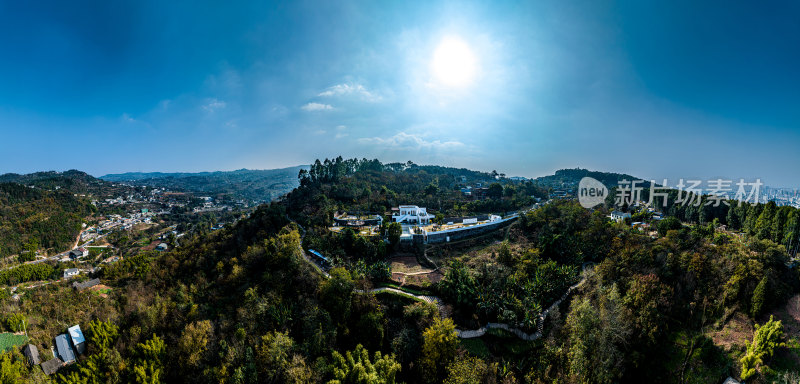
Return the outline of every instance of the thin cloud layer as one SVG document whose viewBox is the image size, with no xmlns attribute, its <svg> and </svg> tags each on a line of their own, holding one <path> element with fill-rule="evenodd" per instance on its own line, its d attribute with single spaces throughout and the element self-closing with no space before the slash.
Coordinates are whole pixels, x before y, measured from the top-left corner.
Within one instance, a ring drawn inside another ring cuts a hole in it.
<svg viewBox="0 0 800 384">
<path fill-rule="evenodd" d="M 207 99 L 206 104 L 202 105 L 202 109 L 208 112 L 213 112 L 217 110 L 225 108 L 227 105 L 226 101 L 215 99 L 217 98 Z"/>
<path fill-rule="evenodd" d="M 382 147 L 388 149 L 402 149 L 412 151 L 428 150 L 439 151 L 450 151 L 462 149 L 466 147 L 464 143 L 457 141 L 444 141 L 436 140 L 428 141 L 418 135 L 411 134 L 404 132 L 400 132 L 391 137 L 385 138 L 376 137 L 368 138 L 361 138 L 358 140 L 360 144 Z"/>
<path fill-rule="evenodd" d="M 301 109 L 302 109 L 306 111 L 319 111 L 332 110 L 334 109 L 331 105 L 327 104 L 312 102 L 302 105 Z"/>
<path fill-rule="evenodd" d="M 345 83 L 341 84 L 338 84 L 328 88 L 324 91 L 318 94 L 319 97 L 329 97 L 349 95 L 355 95 L 361 98 L 362 100 L 370 102 L 377 102 L 382 100 L 381 96 L 369 90 L 361 84 L 354 84 Z"/>
</svg>

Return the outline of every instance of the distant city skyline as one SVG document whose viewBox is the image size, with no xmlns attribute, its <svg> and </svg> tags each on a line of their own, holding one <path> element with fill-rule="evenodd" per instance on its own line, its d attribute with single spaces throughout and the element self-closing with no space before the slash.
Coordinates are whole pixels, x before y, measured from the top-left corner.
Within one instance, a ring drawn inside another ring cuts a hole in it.
<svg viewBox="0 0 800 384">
<path fill-rule="evenodd" d="M 768 7 L 750 2 L 700 3 L 681 0 L 660 3 L 570 2 L 236 2 L 84 2 L 0 2 L 0 160 L 0 173 L 79 169 L 95 176 L 136 171 L 187 172 L 283 168 L 339 156 L 461 167 L 527 177 L 543 176 L 568 167 L 632 174 L 645 179 L 759 178 L 772 187 L 800 187 L 800 22 L 800 2 L 778 1 Z"/>
</svg>

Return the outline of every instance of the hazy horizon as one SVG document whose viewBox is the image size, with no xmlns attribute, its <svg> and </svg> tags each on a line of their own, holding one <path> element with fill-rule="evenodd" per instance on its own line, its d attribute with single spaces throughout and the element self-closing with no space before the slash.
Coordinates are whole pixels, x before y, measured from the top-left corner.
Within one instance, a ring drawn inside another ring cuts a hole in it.
<svg viewBox="0 0 800 384">
<path fill-rule="evenodd" d="M 156 173 L 169 174 L 179 173 L 184 174 L 214 173 L 217 172 L 231 172 L 243 170 L 254 171 L 268 171 L 281 170 L 300 167 L 308 167 L 311 163 L 275 168 L 249 168 L 227 169 L 219 169 L 200 171 L 165 170 L 112 172 L 100 174 L 85 173 L 97 178 L 114 175 L 135 174 L 139 173 L 146 174 Z M 625 174 L 635 177 L 640 180 L 648 181 L 653 180 L 660 183 L 664 177 L 648 177 L 641 175 L 633 174 L 621 170 L 595 169 L 578 166 L 569 167 L 554 169 L 550 172 L 531 176 L 527 176 L 515 174 L 506 174 L 506 177 L 524 177 L 528 179 L 534 179 L 547 176 L 554 175 L 556 171 L 567 169 L 584 169 L 591 171 Z M 734 185 L 740 178 L 716 175 L 703 177 L 703 176 L 691 175 L 688 177 L 680 177 L 685 180 L 692 179 L 706 181 L 719 178 L 726 180 L 732 180 Z M 780 185 L 765 183 L 764 187 L 799 189 L 798 186 L 786 185 Z M 506 173 L 501 169 L 494 168 L 490 169 L 485 169 L 467 168 L 471 170 L 490 173 L 495 170 L 499 173 Z M 39 170 L 34 172 L 65 172 L 70 170 L 85 171 L 77 169 L 48 169 L 46 170 Z M 425 164 L 413 162 L 421 166 L 441 166 L 455 168 L 464 168 L 466 167 L 444 165 L 442 164 Z M 668 186 L 674 187 L 680 178 L 668 179 Z M 744 178 L 746 182 L 753 182 L 756 178 Z M 0 175 L 7 173 L 15 173 L 19 174 L 19 172 L 2 172 Z"/>
</svg>

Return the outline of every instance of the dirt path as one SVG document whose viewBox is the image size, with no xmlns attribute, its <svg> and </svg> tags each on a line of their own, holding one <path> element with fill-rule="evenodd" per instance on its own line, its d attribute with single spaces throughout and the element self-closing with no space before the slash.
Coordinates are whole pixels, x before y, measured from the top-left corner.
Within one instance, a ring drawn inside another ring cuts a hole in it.
<svg viewBox="0 0 800 384">
<path fill-rule="evenodd" d="M 69 250 L 76 249 L 80 241 L 81 235 L 82 234 L 84 230 L 82 229 L 81 229 L 78 234 L 73 245 L 72 246 Z"/>
</svg>

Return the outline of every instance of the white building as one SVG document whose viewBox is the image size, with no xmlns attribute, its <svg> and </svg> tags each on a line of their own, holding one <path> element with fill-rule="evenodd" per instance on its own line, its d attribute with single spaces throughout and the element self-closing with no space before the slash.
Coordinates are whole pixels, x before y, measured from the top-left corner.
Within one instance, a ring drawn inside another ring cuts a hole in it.
<svg viewBox="0 0 800 384">
<path fill-rule="evenodd" d="M 79 270 L 76 268 L 72 268 L 68 269 L 65 269 L 63 272 L 63 278 L 69 278 L 75 276 L 76 276 L 79 274 Z"/>
<path fill-rule="evenodd" d="M 622 221 L 626 218 L 630 218 L 631 217 L 631 213 L 617 211 L 613 211 L 610 216 L 612 220 L 618 221 Z"/>
<path fill-rule="evenodd" d="M 413 205 L 400 205 L 398 208 L 398 213 L 392 215 L 392 222 L 411 224 L 428 224 L 435 216 L 427 213 L 426 208 Z"/>
</svg>

